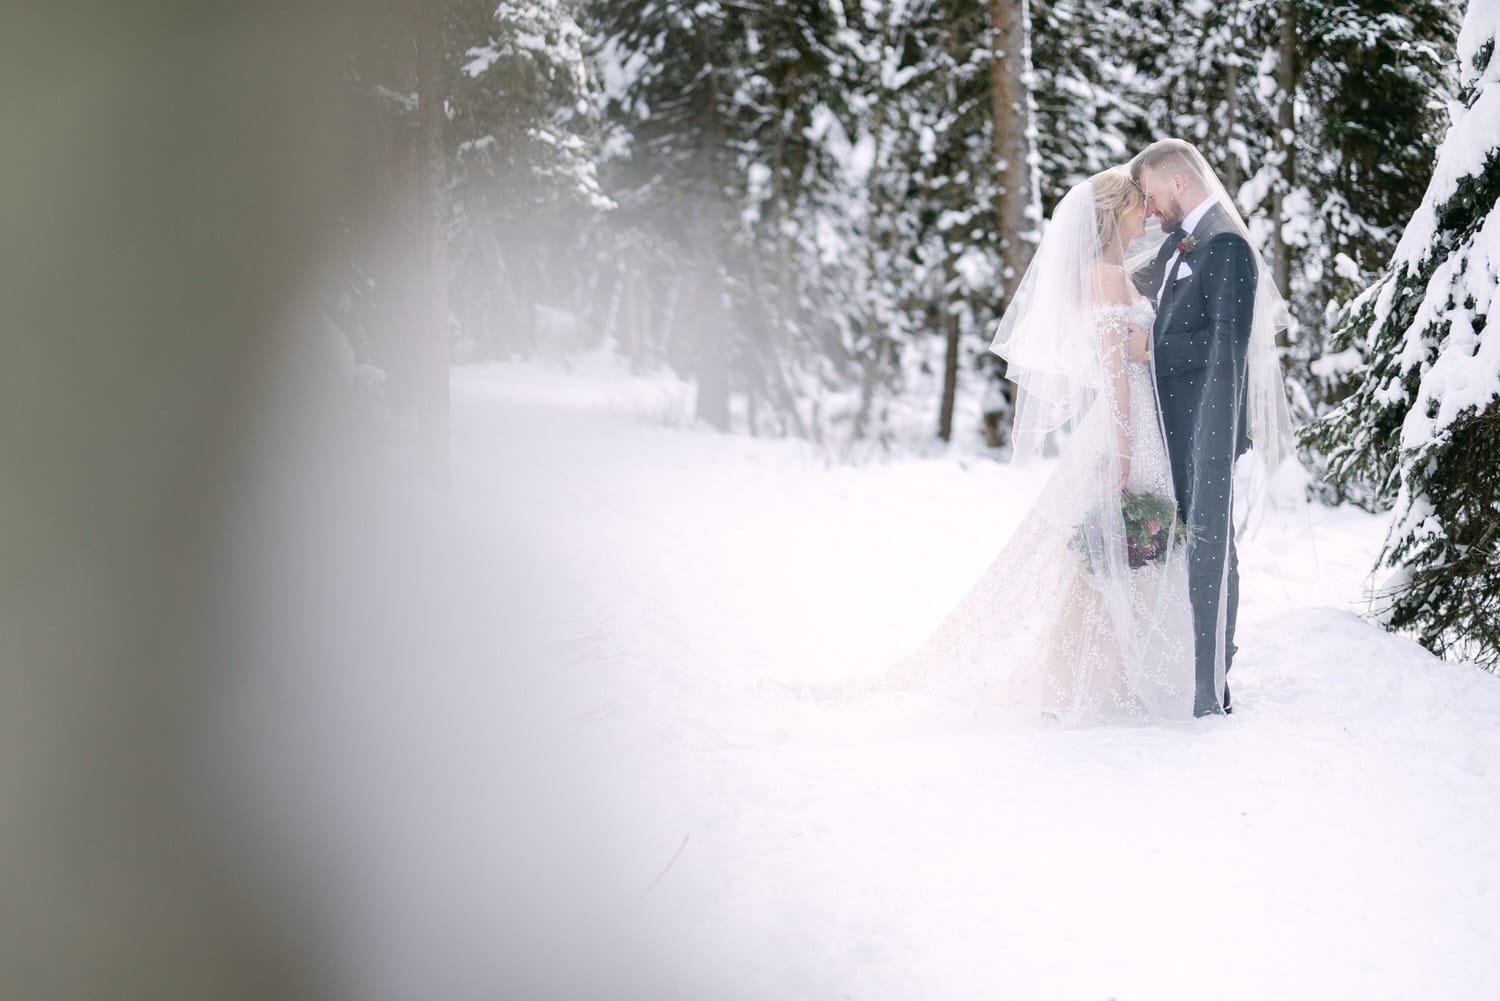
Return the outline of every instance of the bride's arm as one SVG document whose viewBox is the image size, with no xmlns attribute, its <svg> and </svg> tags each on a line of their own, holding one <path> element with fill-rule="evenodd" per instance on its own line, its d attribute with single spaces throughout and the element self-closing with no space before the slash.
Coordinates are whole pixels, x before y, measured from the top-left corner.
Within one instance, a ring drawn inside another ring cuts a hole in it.
<svg viewBox="0 0 1500 1001">
<path fill-rule="evenodd" d="M 1123 269 L 1107 266 L 1101 266 L 1096 284 L 1098 299 L 1097 305 L 1106 310 L 1098 315 L 1097 334 L 1100 356 L 1104 374 L 1104 392 L 1115 443 L 1119 472 L 1119 485 L 1123 490 L 1129 475 L 1131 451 L 1129 433 L 1129 394 L 1127 364 L 1131 326 L 1121 310 L 1108 308 L 1125 306 L 1129 304 L 1128 278 Z"/>
</svg>

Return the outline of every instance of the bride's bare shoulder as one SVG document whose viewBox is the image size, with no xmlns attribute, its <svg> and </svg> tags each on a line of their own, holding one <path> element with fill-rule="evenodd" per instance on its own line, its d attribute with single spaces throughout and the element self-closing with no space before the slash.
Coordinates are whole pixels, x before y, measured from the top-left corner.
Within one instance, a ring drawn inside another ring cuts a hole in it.
<svg viewBox="0 0 1500 1001">
<path fill-rule="evenodd" d="M 1092 286 L 1096 305 L 1129 305 L 1132 301 L 1134 289 L 1128 272 L 1121 266 L 1100 261 L 1094 265 Z"/>
</svg>

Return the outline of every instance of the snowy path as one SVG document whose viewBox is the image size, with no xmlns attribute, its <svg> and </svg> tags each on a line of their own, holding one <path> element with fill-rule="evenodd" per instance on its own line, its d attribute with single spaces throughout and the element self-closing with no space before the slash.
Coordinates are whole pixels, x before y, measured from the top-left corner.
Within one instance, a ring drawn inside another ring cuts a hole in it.
<svg viewBox="0 0 1500 1001">
<path fill-rule="evenodd" d="M 685 997 L 803 998 L 902 999 L 1481 999 L 1495 996 L 1493 933 L 1500 917 L 1500 680 L 1465 665 L 1444 664 L 1353 613 L 1381 532 L 1378 520 L 1351 510 L 1314 511 L 1322 577 L 1285 585 L 1262 571 L 1270 556 L 1248 542 L 1233 716 L 1175 728 L 991 731 L 935 705 L 889 697 L 848 706 L 793 702 L 755 691 L 759 678 L 822 680 L 874 673 L 919 642 L 991 560 L 1041 481 L 989 461 L 912 461 L 856 469 L 827 467 L 795 443 L 746 440 L 671 428 L 669 391 L 622 379 L 596 386 L 517 365 L 457 370 L 454 380 L 455 494 L 480 517 L 526 532 L 529 552 L 545 555 L 562 628 L 587 640 L 581 696 L 618 751 L 619 787 L 629 791 L 610 848 L 644 888 L 683 849 L 638 907 L 639 923 L 672 952 Z M 655 412 L 657 425 L 624 415 Z"/>
</svg>

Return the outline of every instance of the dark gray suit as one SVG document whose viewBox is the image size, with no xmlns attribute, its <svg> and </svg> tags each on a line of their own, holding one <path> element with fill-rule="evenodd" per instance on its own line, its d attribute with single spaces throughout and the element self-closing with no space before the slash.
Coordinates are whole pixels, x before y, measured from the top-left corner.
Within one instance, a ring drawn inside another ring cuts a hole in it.
<svg viewBox="0 0 1500 1001">
<path fill-rule="evenodd" d="M 1246 423 L 1247 357 L 1257 280 L 1255 259 L 1247 243 L 1216 204 L 1199 220 L 1192 235 L 1196 242 L 1172 267 L 1174 280 L 1162 295 L 1153 334 L 1153 356 L 1177 504 L 1192 533 L 1188 548 L 1190 589 L 1196 637 L 1196 715 L 1229 709 L 1229 690 L 1213 691 L 1221 618 L 1225 672 L 1233 658 L 1239 582 L 1232 519 L 1232 470 L 1234 461 L 1249 445 Z M 1154 300 L 1177 243 L 1177 237 L 1167 239 L 1156 259 L 1136 275 L 1137 288 Z"/>
</svg>

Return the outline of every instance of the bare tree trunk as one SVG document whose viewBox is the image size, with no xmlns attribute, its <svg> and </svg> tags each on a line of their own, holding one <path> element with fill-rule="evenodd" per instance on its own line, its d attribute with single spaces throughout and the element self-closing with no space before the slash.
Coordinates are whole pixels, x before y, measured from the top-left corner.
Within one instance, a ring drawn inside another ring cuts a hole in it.
<svg viewBox="0 0 1500 1001">
<path fill-rule="evenodd" d="M 950 298 L 959 281 L 955 259 L 951 253 L 945 256 L 943 264 L 943 326 L 945 337 L 945 356 L 943 386 L 939 418 L 939 437 L 945 441 L 951 441 L 960 355 L 960 324 L 958 315 Z M 953 187 L 951 202 L 953 209 L 962 209 L 959 188 Z"/>
<path fill-rule="evenodd" d="M 1026 56 L 1029 25 L 1029 7 L 1025 0 L 988 0 L 992 57 L 990 68 L 994 155 L 1000 181 L 997 191 L 996 208 L 1001 245 L 1002 279 L 1002 306 L 1008 304 L 1013 284 L 1019 281 L 1029 261 L 1032 245 L 1029 238 L 1034 223 L 1026 217 L 1031 193 L 1029 154 L 1029 113 L 1026 78 L 1029 68 Z"/>
<path fill-rule="evenodd" d="M 697 416 L 720 430 L 729 429 L 727 352 L 728 348 L 727 326 L 728 316 L 722 299 L 717 218 L 717 192 L 710 176 L 700 179 L 692 207 L 695 257 L 688 307 L 683 316 L 693 327 L 691 334 L 696 344 L 694 369 L 697 379 Z"/>
<path fill-rule="evenodd" d="M 1273 188 L 1272 208 L 1273 230 L 1273 276 L 1276 286 L 1285 297 L 1291 295 L 1292 251 L 1284 237 L 1286 196 L 1293 190 L 1296 180 L 1294 140 L 1294 103 L 1298 77 L 1297 54 L 1297 7 L 1289 2 L 1284 8 L 1280 29 L 1279 59 L 1277 73 L 1279 96 L 1277 131 L 1274 147 L 1281 158 L 1279 183 Z M 1285 347 L 1288 343 L 1288 332 L 1284 329 L 1278 332 L 1278 345 Z"/>
<path fill-rule="evenodd" d="M 447 181 L 444 145 L 444 65 L 441 44 L 441 7 L 436 3 L 419 4 L 414 13 L 413 34 L 416 62 L 418 105 L 416 169 L 421 210 L 419 220 L 420 252 L 425 257 L 418 317 L 421 346 L 418 356 L 418 448 L 421 465 L 434 482 L 445 485 L 449 482 L 450 385 L 450 359 L 445 221 L 448 215 Z"/>
<path fill-rule="evenodd" d="M 716 78 L 711 70 L 708 75 L 708 102 L 700 111 L 701 135 L 705 138 L 695 157 L 696 190 L 693 194 L 692 220 L 695 250 L 695 273 L 691 298 L 693 306 L 688 312 L 689 321 L 696 326 L 693 335 L 696 340 L 697 416 L 720 430 L 729 430 L 728 315 L 723 303 L 719 221 L 721 193 L 718 182 L 718 163 L 724 140 L 719 114 L 719 97 Z M 709 64 L 713 51 L 710 22 L 704 17 L 697 26 L 703 64 Z"/>
<path fill-rule="evenodd" d="M 1030 217 L 1028 210 L 1035 196 L 1030 161 L 1030 100 L 1026 80 L 1030 71 L 1029 46 L 1030 17 L 1029 0 L 987 0 L 991 42 L 990 83 L 992 110 L 992 145 L 1000 182 L 997 188 L 996 205 L 1001 264 L 998 309 L 1007 308 L 1014 288 L 1024 273 L 1034 246 L 1034 229 L 1041 219 Z M 998 440 L 1001 436 L 989 427 L 999 419 L 986 414 L 986 440 Z M 1009 401 L 1012 393 L 1009 383 L 1002 384 L 1001 392 Z"/>
<path fill-rule="evenodd" d="M 791 328 L 796 316 L 796 296 L 793 286 L 790 222 L 791 207 L 786 175 L 786 134 L 785 123 L 786 109 L 783 105 L 778 111 L 773 152 L 773 177 L 776 225 L 777 263 L 777 298 L 772 349 L 779 354 L 791 340 Z"/>
<path fill-rule="evenodd" d="M 1230 57 L 1226 65 L 1224 78 L 1225 98 L 1224 147 L 1228 153 L 1225 165 L 1224 183 L 1232 198 L 1236 195 L 1241 182 L 1239 162 L 1234 152 L 1234 142 L 1238 116 L 1239 56 L 1240 30 L 1239 17 L 1232 11 L 1228 16 L 1229 48 Z"/>
<path fill-rule="evenodd" d="M 851 433 L 851 444 L 862 439 L 867 432 L 877 386 L 886 376 L 886 369 L 890 362 L 890 339 L 884 327 L 885 317 L 881 315 L 877 300 L 872 299 L 864 318 L 868 356 L 864 360 L 861 383 L 860 402 Z M 879 285 L 880 247 L 875 232 L 876 220 L 882 218 L 884 202 L 878 168 L 883 150 L 885 103 L 887 96 L 885 77 L 881 71 L 873 103 L 873 154 L 867 182 L 870 228 L 865 244 L 867 278 L 874 285 Z M 890 5 L 882 4 L 879 9 L 879 42 L 882 64 L 890 44 Z"/>
<path fill-rule="evenodd" d="M 945 301 L 944 306 L 945 355 L 943 387 L 939 418 L 939 437 L 945 441 L 951 441 L 957 384 L 958 365 L 960 350 L 959 336 L 960 328 L 957 316 Z M 945 266 L 945 284 L 950 284 L 955 280 L 950 261 Z"/>
</svg>

